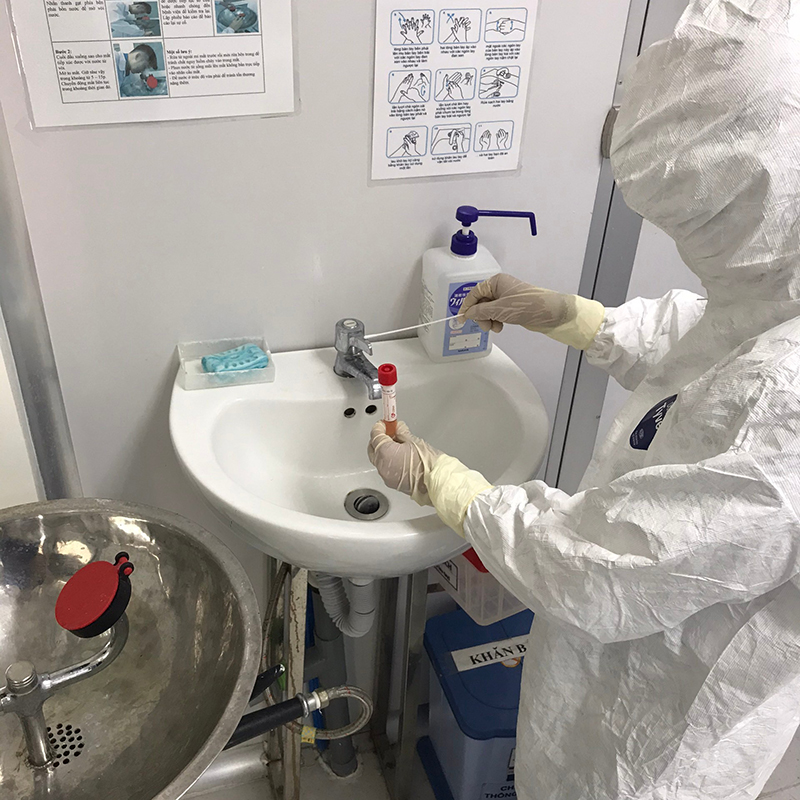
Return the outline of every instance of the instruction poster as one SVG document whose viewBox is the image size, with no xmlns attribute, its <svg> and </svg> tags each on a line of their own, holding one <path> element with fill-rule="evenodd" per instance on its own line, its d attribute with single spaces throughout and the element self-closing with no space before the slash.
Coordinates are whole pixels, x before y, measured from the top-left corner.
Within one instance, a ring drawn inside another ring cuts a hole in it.
<svg viewBox="0 0 800 800">
<path fill-rule="evenodd" d="M 524 0 L 512 6 L 502 6 L 495 0 L 477 0 L 468 7 L 398 7 L 396 0 L 377 0 L 372 179 L 385 179 L 510 170 L 518 167 L 531 63 L 538 0 Z"/>
<path fill-rule="evenodd" d="M 11 0 L 12 19 L 36 126 L 58 126 L 285 113 L 294 109 L 291 0 L 150 0 L 130 3 L 123 0 Z"/>
</svg>

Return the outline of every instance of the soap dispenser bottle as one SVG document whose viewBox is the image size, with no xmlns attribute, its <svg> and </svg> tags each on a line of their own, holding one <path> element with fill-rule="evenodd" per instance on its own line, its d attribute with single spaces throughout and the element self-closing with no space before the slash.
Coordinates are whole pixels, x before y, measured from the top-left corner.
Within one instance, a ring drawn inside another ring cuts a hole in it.
<svg viewBox="0 0 800 800">
<path fill-rule="evenodd" d="M 479 210 L 471 205 L 457 208 L 456 217 L 463 227 L 452 236 L 450 247 L 431 248 L 423 254 L 422 284 L 422 301 L 420 323 L 426 325 L 419 331 L 419 337 L 429 356 L 434 362 L 446 362 L 484 357 L 491 351 L 490 335 L 480 329 L 477 323 L 469 320 L 461 321 L 457 319 L 463 300 L 478 283 L 502 271 L 498 263 L 488 250 L 480 244 L 471 227 L 480 217 L 506 217 L 527 218 L 530 222 L 532 236 L 537 234 L 535 215 L 531 212 Z M 434 325 L 428 323 L 451 316 L 451 321 Z"/>
</svg>

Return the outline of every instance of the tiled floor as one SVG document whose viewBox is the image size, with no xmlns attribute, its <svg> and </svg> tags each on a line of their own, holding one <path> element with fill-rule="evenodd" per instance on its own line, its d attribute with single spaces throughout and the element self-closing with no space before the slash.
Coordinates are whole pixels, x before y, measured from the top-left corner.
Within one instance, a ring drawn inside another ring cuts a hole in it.
<svg viewBox="0 0 800 800">
<path fill-rule="evenodd" d="M 335 778 L 320 765 L 318 757 L 312 748 L 304 748 L 301 775 L 301 800 L 390 800 L 375 754 L 368 750 L 359 753 L 360 766 L 358 772 L 352 777 L 344 779 Z M 203 795 L 196 800 L 273 800 L 267 785 L 264 781 L 216 793 Z M 421 766 L 418 762 L 415 766 L 415 785 L 411 795 L 417 800 L 435 800 Z"/>
<path fill-rule="evenodd" d="M 320 765 L 314 751 L 307 747 L 303 753 L 303 764 L 301 776 L 302 800 L 389 800 L 376 757 L 371 751 L 361 752 L 359 757 L 361 764 L 359 771 L 354 777 L 346 779 L 335 779 Z M 761 796 L 761 800 L 800 800 L 800 737 L 790 748 L 781 764 L 768 783 Z M 273 800 L 265 783 L 257 783 L 224 792 L 204 795 L 197 800 Z M 415 800 L 435 800 L 418 761 L 415 765 L 415 785 L 411 795 Z"/>
</svg>

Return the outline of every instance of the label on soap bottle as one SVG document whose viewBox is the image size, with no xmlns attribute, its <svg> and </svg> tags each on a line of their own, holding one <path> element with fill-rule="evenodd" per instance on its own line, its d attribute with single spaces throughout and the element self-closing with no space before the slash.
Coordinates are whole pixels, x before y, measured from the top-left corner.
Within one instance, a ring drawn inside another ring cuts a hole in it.
<svg viewBox="0 0 800 800">
<path fill-rule="evenodd" d="M 489 343 L 489 333 L 481 330 L 477 322 L 470 320 L 461 321 L 454 319 L 445 324 L 443 357 L 477 353 L 486 351 Z M 451 283 L 448 290 L 448 315 L 455 318 L 459 313 L 464 300 L 473 288 L 477 285 L 476 281 L 465 283 Z"/>
<path fill-rule="evenodd" d="M 429 324 L 434 318 L 434 313 L 435 303 L 434 296 L 423 279 L 422 286 L 422 302 L 420 316 L 420 324 L 425 323 L 425 331 L 426 333 L 431 329 Z"/>
</svg>

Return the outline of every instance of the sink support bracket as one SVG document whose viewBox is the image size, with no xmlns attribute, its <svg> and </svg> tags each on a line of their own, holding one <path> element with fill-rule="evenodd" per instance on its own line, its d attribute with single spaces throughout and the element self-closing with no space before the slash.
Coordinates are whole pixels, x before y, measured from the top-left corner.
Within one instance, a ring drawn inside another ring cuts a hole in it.
<svg viewBox="0 0 800 800">
<path fill-rule="evenodd" d="M 377 669 L 375 691 L 375 709 L 372 720 L 372 736 L 389 792 L 393 800 L 411 800 L 413 767 L 417 738 L 417 719 L 422 689 L 423 640 L 425 630 L 428 572 L 424 571 L 396 579 L 382 580 L 379 620 Z M 389 738 L 388 730 L 393 720 L 391 700 L 393 682 L 399 690 L 399 712 L 396 743 Z M 396 618 L 401 626 L 399 663 L 394 659 Z M 399 673 L 396 677 L 392 675 L 393 660 Z"/>
<path fill-rule="evenodd" d="M 293 568 L 284 588 L 284 638 L 283 647 L 286 685 L 284 696 L 289 699 L 303 692 L 304 674 L 306 611 L 308 584 L 308 573 L 306 569 Z M 300 800 L 300 772 L 301 734 L 288 725 L 284 725 L 278 730 L 268 735 L 266 743 L 269 782 L 279 800 Z M 278 562 L 270 556 L 268 560 L 270 578 L 275 581 L 278 571 Z"/>
</svg>

